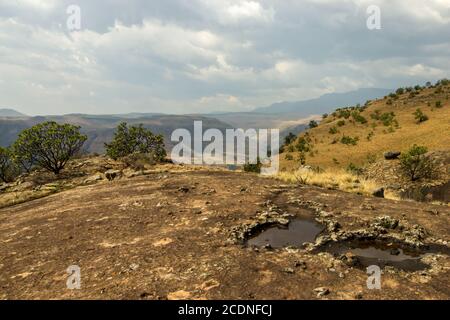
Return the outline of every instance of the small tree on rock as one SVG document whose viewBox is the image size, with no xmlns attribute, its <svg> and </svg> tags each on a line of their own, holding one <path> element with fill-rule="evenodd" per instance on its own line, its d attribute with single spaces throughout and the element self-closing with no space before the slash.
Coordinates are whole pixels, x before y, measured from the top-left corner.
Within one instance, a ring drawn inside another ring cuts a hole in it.
<svg viewBox="0 0 450 320">
<path fill-rule="evenodd" d="M 84 143 L 88 137 L 80 133 L 80 127 L 68 124 L 59 124 L 52 121 L 48 121 L 34 126 L 21 132 L 13 147 L 14 152 L 16 157 L 22 166 L 35 164 L 57 175 L 58 175 L 70 159 L 80 151 Z"/>
<path fill-rule="evenodd" d="M 166 151 L 164 145 L 164 139 L 162 135 L 154 135 L 151 131 L 144 128 L 142 124 L 135 126 L 129 126 L 124 122 L 117 127 L 112 143 L 105 144 L 107 155 L 115 160 L 122 158 L 135 153 L 148 154 L 152 154 L 154 161 L 162 161 L 166 156 Z"/>
<path fill-rule="evenodd" d="M 400 156 L 400 165 L 402 170 L 412 181 L 416 181 L 422 178 L 429 178 L 433 176 L 436 170 L 433 162 L 430 157 L 425 154 L 428 152 L 427 147 L 415 145 L 409 149 L 408 152 L 404 153 Z"/>
</svg>

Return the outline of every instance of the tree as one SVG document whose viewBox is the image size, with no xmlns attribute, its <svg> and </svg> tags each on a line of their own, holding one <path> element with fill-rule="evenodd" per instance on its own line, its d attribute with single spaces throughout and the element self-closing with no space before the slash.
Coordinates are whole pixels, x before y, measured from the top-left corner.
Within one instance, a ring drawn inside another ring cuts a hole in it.
<svg viewBox="0 0 450 320">
<path fill-rule="evenodd" d="M 317 121 L 313 120 L 311 120 L 309 124 L 309 128 L 312 129 L 318 127 L 318 125 Z"/>
<path fill-rule="evenodd" d="M 34 126 L 21 132 L 13 147 L 14 153 L 20 164 L 24 167 L 36 164 L 45 169 L 58 175 L 70 159 L 80 151 L 84 143 L 88 137 L 80 133 L 80 127 L 68 124 L 59 124 L 53 121 L 49 121 Z"/>
<path fill-rule="evenodd" d="M 115 133 L 113 141 L 109 144 L 105 143 L 106 151 L 107 155 L 113 159 L 117 160 L 118 159 L 135 153 L 139 153 L 143 154 L 147 153 L 152 154 L 154 161 L 161 161 L 166 157 L 166 153 L 164 143 L 164 139 L 162 135 L 154 135 L 151 131 L 144 128 L 142 124 L 128 127 L 127 123 L 124 122 L 119 124 Z"/>
<path fill-rule="evenodd" d="M 14 181 L 14 180 L 19 173 L 20 173 L 19 169 L 13 160 L 12 151 L 8 148 L 4 148 L 0 147 L 0 180 L 6 183 Z"/>
<path fill-rule="evenodd" d="M 424 114 L 420 108 L 418 108 L 413 114 L 418 123 L 421 123 L 427 121 L 429 119 L 427 115 Z"/>
<path fill-rule="evenodd" d="M 286 146 L 291 144 L 297 137 L 296 135 L 291 132 L 289 132 L 289 134 L 285 137 L 284 141 L 284 145 L 286 145 Z"/>
<path fill-rule="evenodd" d="M 427 147 L 415 145 L 409 149 L 408 152 L 404 153 L 400 156 L 400 163 L 401 169 L 412 181 L 416 181 L 422 178 L 432 177 L 435 172 L 435 168 L 433 163 L 430 157 L 425 154 L 428 152 Z"/>
</svg>

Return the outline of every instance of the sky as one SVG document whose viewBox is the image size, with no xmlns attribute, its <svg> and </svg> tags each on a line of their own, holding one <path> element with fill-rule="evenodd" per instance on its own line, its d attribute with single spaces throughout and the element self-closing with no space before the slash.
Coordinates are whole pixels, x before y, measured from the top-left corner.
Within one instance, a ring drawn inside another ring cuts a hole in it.
<svg viewBox="0 0 450 320">
<path fill-rule="evenodd" d="M 81 0 L 0 0 L 0 108 L 9 107 L 30 115 L 81 113 L 103 114 L 137 112 L 186 113 L 206 113 L 220 111 L 245 111 L 283 101 L 296 101 L 314 98 L 326 93 L 350 91 L 366 87 L 395 88 L 450 77 L 450 0 L 151 0 L 107 0 L 103 1 Z M 375 17 L 368 7 L 375 5 L 380 9 L 380 29 L 368 29 L 367 20 Z M 67 10 L 72 5 L 76 5 L 80 12 Z"/>
</svg>

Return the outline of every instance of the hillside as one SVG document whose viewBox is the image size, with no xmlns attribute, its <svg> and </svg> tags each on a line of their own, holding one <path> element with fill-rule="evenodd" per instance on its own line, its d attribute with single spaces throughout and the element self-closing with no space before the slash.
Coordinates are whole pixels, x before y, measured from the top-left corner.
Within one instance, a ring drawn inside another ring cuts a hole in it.
<svg viewBox="0 0 450 320">
<path fill-rule="evenodd" d="M 9 118 L 16 117 L 25 117 L 27 116 L 13 109 L 4 108 L 0 108 L 0 118 L 5 117 Z"/>
<path fill-rule="evenodd" d="M 286 148 L 281 157 L 282 168 L 288 170 L 298 168 L 299 162 L 298 142 L 303 141 L 307 146 L 305 154 L 306 164 L 323 168 L 345 168 L 351 163 L 358 166 L 373 162 L 383 157 L 384 153 L 390 151 L 403 151 L 415 144 L 426 146 L 430 151 L 441 150 L 450 150 L 450 103 L 449 99 L 450 85 L 445 81 L 435 86 L 417 89 L 411 88 L 399 90 L 397 94 L 392 94 L 384 98 L 366 103 L 364 106 L 345 109 L 339 109 L 324 118 L 318 126 L 300 135 L 298 139 Z M 419 107 L 429 120 L 419 123 L 413 114 Z"/>
</svg>

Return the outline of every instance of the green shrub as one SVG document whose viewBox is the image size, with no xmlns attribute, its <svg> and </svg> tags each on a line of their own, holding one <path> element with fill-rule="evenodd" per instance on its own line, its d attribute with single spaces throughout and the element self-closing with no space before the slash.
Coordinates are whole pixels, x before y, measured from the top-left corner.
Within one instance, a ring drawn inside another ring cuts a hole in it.
<svg viewBox="0 0 450 320">
<path fill-rule="evenodd" d="M 161 162 L 166 157 L 166 153 L 164 145 L 164 140 L 162 135 L 154 135 L 151 131 L 144 128 L 142 124 L 128 127 L 127 123 L 123 122 L 117 127 L 117 131 L 115 132 L 113 141 L 109 144 L 105 143 L 106 150 L 106 154 L 113 159 L 117 160 L 117 159 L 122 158 L 135 153 L 147 154 L 151 154 L 155 162 Z"/>
<path fill-rule="evenodd" d="M 284 145 L 286 145 L 286 146 L 291 144 L 297 137 L 296 135 L 291 132 L 289 132 L 289 133 L 284 139 Z"/>
<path fill-rule="evenodd" d="M 386 127 L 392 126 L 393 125 L 398 126 L 398 123 L 396 119 L 395 121 L 395 113 L 393 112 L 386 112 L 380 115 L 379 114 L 379 119 L 383 124 Z"/>
<path fill-rule="evenodd" d="M 346 171 L 348 172 L 357 175 L 362 175 L 364 173 L 364 169 L 355 165 L 356 164 L 351 163 L 347 166 Z"/>
<path fill-rule="evenodd" d="M 36 164 L 43 168 L 56 174 L 60 173 L 70 159 L 76 155 L 81 149 L 88 137 L 80 133 L 80 127 L 68 124 L 59 124 L 52 121 L 48 121 L 34 126 L 21 132 L 13 147 L 13 151 L 15 156 L 21 164 L 28 163 Z"/>
<path fill-rule="evenodd" d="M 318 127 L 318 123 L 314 120 L 311 120 L 309 124 L 309 128 L 312 129 Z"/>
<path fill-rule="evenodd" d="M 261 173 L 262 164 L 258 156 L 257 160 L 257 163 L 253 163 L 247 162 L 246 165 L 245 163 L 243 168 L 245 172 Z"/>
<path fill-rule="evenodd" d="M 344 135 L 341 139 L 341 143 L 347 145 L 357 145 L 359 138 L 358 137 L 354 137 L 346 136 Z"/>
<path fill-rule="evenodd" d="M 334 126 L 330 128 L 329 131 L 330 134 L 337 134 L 338 133 L 338 129 Z"/>
<path fill-rule="evenodd" d="M 352 117 L 355 121 L 360 123 L 362 124 L 366 124 L 367 122 L 366 118 L 359 113 L 361 112 L 355 111 L 353 112 L 352 113 Z"/>
<path fill-rule="evenodd" d="M 405 89 L 403 88 L 398 88 L 396 91 L 396 95 L 402 95 L 405 91 Z"/>
<path fill-rule="evenodd" d="M 400 167 L 404 174 L 413 181 L 416 181 L 423 178 L 429 178 L 433 177 L 436 172 L 436 169 L 430 157 L 425 154 L 428 152 L 427 147 L 414 145 L 405 153 L 400 156 Z"/>
<path fill-rule="evenodd" d="M 306 153 L 312 150 L 312 146 L 309 139 L 306 137 L 300 137 L 297 142 L 295 146 L 296 150 L 299 152 L 304 152 Z"/>
<path fill-rule="evenodd" d="M 442 108 L 442 102 L 441 101 L 437 101 L 435 104 L 435 107 L 438 108 Z"/>
<path fill-rule="evenodd" d="M 290 161 L 292 161 L 294 159 L 292 155 L 293 154 L 286 154 L 285 156 L 285 160 Z"/>
<path fill-rule="evenodd" d="M 0 147 L 0 180 L 6 183 L 14 181 L 16 177 L 20 174 L 20 170 L 14 161 L 12 151 L 8 148 L 6 148 Z"/>
<path fill-rule="evenodd" d="M 414 115 L 417 122 L 417 123 L 421 123 L 426 121 L 429 120 L 428 116 L 424 114 L 422 110 L 419 108 L 412 114 Z"/>
<path fill-rule="evenodd" d="M 339 120 L 337 123 L 338 127 L 341 127 L 345 125 L 346 124 L 345 120 Z"/>
</svg>

